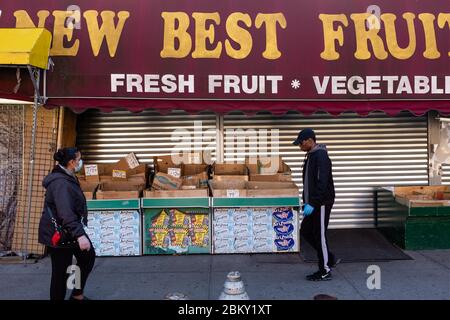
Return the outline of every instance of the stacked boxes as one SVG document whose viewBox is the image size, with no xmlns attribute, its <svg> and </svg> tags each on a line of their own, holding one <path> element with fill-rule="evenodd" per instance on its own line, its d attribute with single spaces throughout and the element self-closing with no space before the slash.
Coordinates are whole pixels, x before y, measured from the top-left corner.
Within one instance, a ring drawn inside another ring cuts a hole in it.
<svg viewBox="0 0 450 320">
<path fill-rule="evenodd" d="M 251 253 L 274 252 L 289 252 L 298 251 L 298 243 L 297 212 L 291 208 L 216 208 L 214 212 L 213 224 L 214 228 L 214 253 Z"/>
<path fill-rule="evenodd" d="M 146 164 L 140 164 L 134 153 L 130 153 L 116 163 L 112 164 L 86 164 L 79 176 L 80 185 L 88 200 L 97 199 L 121 199 L 138 198 L 147 185 L 148 177 L 148 169 Z"/>
<path fill-rule="evenodd" d="M 88 224 L 86 232 L 91 240 L 96 251 L 97 256 L 135 256 L 141 254 L 140 219 L 140 213 L 137 211 L 94 211 L 89 213 Z"/>
<path fill-rule="evenodd" d="M 182 162 L 177 164 L 174 163 L 171 156 L 164 156 L 160 157 L 154 157 L 154 163 L 155 173 L 152 184 L 151 189 L 144 192 L 144 198 L 168 198 L 177 197 L 181 198 L 198 197 L 208 197 L 208 179 L 209 165 L 203 163 L 195 164 Z"/>
</svg>

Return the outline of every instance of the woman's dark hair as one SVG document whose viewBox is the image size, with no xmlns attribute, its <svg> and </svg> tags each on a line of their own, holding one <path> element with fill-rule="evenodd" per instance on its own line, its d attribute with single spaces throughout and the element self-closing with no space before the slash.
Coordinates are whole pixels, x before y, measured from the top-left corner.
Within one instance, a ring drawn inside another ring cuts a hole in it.
<svg viewBox="0 0 450 320">
<path fill-rule="evenodd" d="M 66 167 L 69 161 L 71 160 L 75 160 L 77 156 L 77 153 L 81 152 L 76 148 L 74 147 L 70 147 L 72 148 L 67 148 L 59 149 L 54 155 L 54 160 L 56 161 L 62 166 Z"/>
</svg>

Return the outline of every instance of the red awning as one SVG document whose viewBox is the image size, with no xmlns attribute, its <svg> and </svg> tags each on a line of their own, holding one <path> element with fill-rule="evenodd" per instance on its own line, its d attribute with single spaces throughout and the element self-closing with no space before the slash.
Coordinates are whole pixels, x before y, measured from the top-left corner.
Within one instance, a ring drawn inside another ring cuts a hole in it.
<svg viewBox="0 0 450 320">
<path fill-rule="evenodd" d="M 409 111 L 415 115 L 420 116 L 431 110 L 437 111 L 441 114 L 446 115 L 450 115 L 450 100 L 416 101 L 328 101 L 324 102 L 318 101 L 224 101 L 215 100 L 209 101 L 202 100 L 198 101 L 194 100 L 141 100 L 125 99 L 121 100 L 115 99 L 49 99 L 47 106 L 49 107 L 66 106 L 78 113 L 82 112 L 88 109 L 98 109 L 104 112 L 110 112 L 117 109 L 126 109 L 132 112 L 140 112 L 147 109 L 152 109 L 163 114 L 169 113 L 172 110 L 183 110 L 189 113 L 198 113 L 204 111 L 211 111 L 220 114 L 224 114 L 234 111 L 241 111 L 247 114 L 254 114 L 260 111 L 268 111 L 276 115 L 280 115 L 290 111 L 295 111 L 303 114 L 308 115 L 321 111 L 337 116 L 345 112 L 355 112 L 363 116 L 367 115 L 371 112 L 376 111 L 382 111 L 389 115 L 393 116 L 402 111 Z"/>
</svg>

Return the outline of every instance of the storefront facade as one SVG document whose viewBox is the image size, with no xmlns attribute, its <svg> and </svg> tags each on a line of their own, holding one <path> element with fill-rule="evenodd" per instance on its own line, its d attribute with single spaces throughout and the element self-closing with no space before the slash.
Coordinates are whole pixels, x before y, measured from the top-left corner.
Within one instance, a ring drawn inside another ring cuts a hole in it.
<svg viewBox="0 0 450 320">
<path fill-rule="evenodd" d="M 107 7 L 102 3 L 47 0 L 38 5 L 17 1 L 2 9 L 0 28 L 45 27 L 53 33 L 51 55 L 55 66 L 44 86 L 48 108 L 64 107 L 78 113 L 76 120 L 59 117 L 54 129 L 58 131 L 55 147 L 76 142 L 88 162 L 111 163 L 133 151 L 143 163 L 151 163 L 154 156 L 167 154 L 181 146 L 211 150 L 214 161 L 229 163 L 242 160 L 249 155 L 258 155 L 268 151 L 281 156 L 293 171 L 293 180 L 301 187 L 301 170 L 303 155 L 291 143 L 300 128 L 311 127 L 316 130 L 319 141 L 328 145 L 334 169 L 337 197 L 331 222 L 332 228 L 352 228 L 375 227 L 374 188 L 379 186 L 428 185 L 434 182 L 429 165 L 436 141 L 437 116 L 450 113 L 449 42 L 450 16 L 444 2 L 405 1 L 405 6 L 388 2 L 373 6 L 370 1 L 325 3 L 317 2 L 245 3 L 232 7 L 201 0 L 169 4 L 163 1 L 108 2 Z M 1 73 L 2 97 L 28 98 L 31 86 L 25 74 L 18 90 L 13 90 L 18 81 L 14 69 Z M 176 140 L 180 135 L 179 129 L 193 137 L 190 141 Z"/>
</svg>

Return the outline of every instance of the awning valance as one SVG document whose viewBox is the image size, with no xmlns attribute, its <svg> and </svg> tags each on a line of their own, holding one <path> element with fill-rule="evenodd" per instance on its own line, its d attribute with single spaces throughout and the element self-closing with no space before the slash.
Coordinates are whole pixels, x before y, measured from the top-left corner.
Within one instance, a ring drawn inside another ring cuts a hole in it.
<svg viewBox="0 0 450 320">
<path fill-rule="evenodd" d="M 417 116 L 423 115 L 430 111 L 436 111 L 443 115 L 450 115 L 450 100 L 439 100 L 391 101 L 299 101 L 228 101 L 212 100 L 208 101 L 202 100 L 144 100 L 122 99 L 51 99 L 50 97 L 46 106 L 50 108 L 61 106 L 66 106 L 78 113 L 91 109 L 97 109 L 105 112 L 109 112 L 119 109 L 125 109 L 132 112 L 140 112 L 147 109 L 151 109 L 162 114 L 170 113 L 173 110 L 183 110 L 189 113 L 198 113 L 206 111 L 211 111 L 220 114 L 226 114 L 234 111 L 238 111 L 248 114 L 255 114 L 262 111 L 270 112 L 275 115 L 281 115 L 291 111 L 298 112 L 307 116 L 319 112 L 326 112 L 332 115 L 337 116 L 347 112 L 354 112 L 362 116 L 365 116 L 374 111 L 382 111 L 391 116 L 394 116 L 403 111 L 408 111 Z"/>
<path fill-rule="evenodd" d="M 42 69 L 47 69 L 50 48 L 52 36 L 50 32 L 43 28 L 22 28 L 18 29 L 14 28 L 0 28 L 0 65 L 28 65 Z"/>
</svg>

